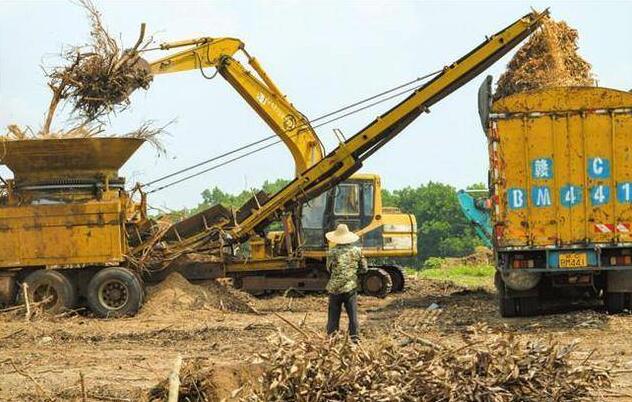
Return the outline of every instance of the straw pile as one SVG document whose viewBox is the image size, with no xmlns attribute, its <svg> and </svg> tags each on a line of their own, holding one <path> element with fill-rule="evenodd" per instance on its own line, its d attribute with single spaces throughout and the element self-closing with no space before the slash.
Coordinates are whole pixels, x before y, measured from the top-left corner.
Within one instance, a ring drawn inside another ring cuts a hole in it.
<svg viewBox="0 0 632 402">
<path fill-rule="evenodd" d="M 522 46 L 507 65 L 507 71 L 498 79 L 495 97 L 497 99 L 516 93 L 547 87 L 566 86 L 587 86 L 594 85 L 594 79 L 591 69 L 591 65 L 578 54 L 578 31 L 571 28 L 563 21 L 557 22 L 547 19 L 541 29 L 532 35 L 526 44 Z"/>
<path fill-rule="evenodd" d="M 389 338 L 370 346 L 361 343 L 357 345 L 342 337 L 327 339 L 316 336 L 296 341 L 282 336 L 271 355 L 262 355 L 265 371 L 257 388 L 248 395 L 242 396 L 242 401 L 486 401 L 494 402 L 509 401 L 575 401 L 588 397 L 600 388 L 610 386 L 609 374 L 603 369 L 587 366 L 585 361 L 573 359 L 575 344 L 563 345 L 556 342 L 522 342 L 508 334 L 494 334 L 477 332 L 466 338 L 466 346 L 451 348 L 409 335 L 405 341 L 397 343 Z"/>
</svg>

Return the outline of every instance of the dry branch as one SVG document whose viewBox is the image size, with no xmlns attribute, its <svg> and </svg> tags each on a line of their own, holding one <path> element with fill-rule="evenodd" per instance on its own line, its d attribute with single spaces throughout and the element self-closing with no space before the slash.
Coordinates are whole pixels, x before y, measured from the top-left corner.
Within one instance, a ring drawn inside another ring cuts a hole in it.
<svg viewBox="0 0 632 402">
<path fill-rule="evenodd" d="M 139 51 L 152 41 L 145 41 L 145 24 L 141 25 L 139 37 L 132 48 L 124 50 L 108 32 L 101 19 L 101 15 L 90 0 L 79 0 L 80 5 L 85 9 L 91 22 L 91 43 L 81 46 L 72 46 L 62 56 L 65 63 L 48 71 L 49 85 L 53 94 L 42 132 L 46 134 L 50 131 L 51 123 L 61 101 L 69 101 L 73 107 L 72 111 L 84 124 L 94 122 L 108 113 L 123 111 L 129 104 L 129 95 L 137 88 L 148 88 L 152 80 L 152 76 L 145 62 L 139 57 Z"/>
<path fill-rule="evenodd" d="M 266 370 L 259 381 L 259 386 L 240 400 L 249 402 L 262 401 L 467 401 L 497 402 L 546 400 L 551 401 L 573 401 L 589 397 L 599 389 L 610 386 L 609 373 L 603 369 L 578 363 L 572 359 L 576 344 L 564 345 L 554 342 L 535 341 L 523 342 L 508 334 L 481 333 L 481 327 L 473 327 L 474 334 L 466 339 L 466 345 L 457 347 L 431 342 L 412 342 L 404 346 L 392 339 L 384 339 L 374 344 L 354 344 L 346 337 L 341 336 L 325 339 L 315 337 L 292 340 L 282 337 L 273 345 L 269 354 L 260 354 Z"/>
</svg>

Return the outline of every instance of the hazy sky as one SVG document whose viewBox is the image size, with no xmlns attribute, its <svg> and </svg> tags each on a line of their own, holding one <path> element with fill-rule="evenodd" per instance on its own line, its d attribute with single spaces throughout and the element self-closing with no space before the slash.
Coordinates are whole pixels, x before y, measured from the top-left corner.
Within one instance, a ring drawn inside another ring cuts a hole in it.
<svg viewBox="0 0 632 402">
<path fill-rule="evenodd" d="M 601 86 L 632 90 L 632 2 L 525 2 L 467 2 L 339 1 L 95 1 L 111 33 L 120 34 L 127 47 L 135 42 L 140 22 L 145 22 L 158 43 L 207 36 L 215 37 L 230 36 L 242 39 L 250 53 L 255 56 L 298 109 L 312 118 L 449 64 L 479 44 L 485 38 L 535 8 L 551 7 L 552 17 L 565 20 L 580 31 L 580 52 L 592 65 Z M 160 124 L 177 118 L 165 140 L 169 156 L 157 158 L 150 146 L 146 144 L 122 170 L 131 181 L 146 181 L 271 134 L 271 130 L 220 76 L 210 82 L 194 71 L 157 77 L 149 90 L 134 95 L 132 108 L 113 119 L 109 133 L 133 131 L 143 121 L 151 119 Z M 485 75 L 480 76 L 436 105 L 365 163 L 364 171 L 380 173 L 386 188 L 395 189 L 432 180 L 451 184 L 458 188 L 486 180 L 487 159 L 486 142 L 477 115 L 476 92 Z M 51 96 L 39 65 L 53 65 L 62 45 L 86 43 L 90 27 L 82 9 L 70 1 L 4 1 L 0 1 L 0 128 L 12 123 L 40 127 Z M 284 145 L 277 145 L 265 151 L 151 196 L 150 204 L 175 208 L 197 205 L 202 190 L 215 185 L 229 191 L 239 191 L 280 177 L 291 178 L 294 164 Z M 391 105 L 387 103 L 317 130 L 328 151 L 338 142 L 331 129 L 339 127 L 348 138 Z M 485 72 L 498 78 L 511 54 Z M 147 58 L 156 59 L 165 54 L 155 53 Z"/>
</svg>

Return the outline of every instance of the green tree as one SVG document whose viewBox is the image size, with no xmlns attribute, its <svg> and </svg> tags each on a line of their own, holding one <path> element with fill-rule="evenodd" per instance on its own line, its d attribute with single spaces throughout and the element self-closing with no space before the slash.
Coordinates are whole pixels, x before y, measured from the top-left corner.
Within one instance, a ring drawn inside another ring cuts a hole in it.
<svg viewBox="0 0 632 402">
<path fill-rule="evenodd" d="M 384 205 L 391 205 L 399 207 L 403 212 L 415 214 L 418 227 L 418 255 L 414 263 L 418 266 L 429 257 L 458 257 L 470 254 L 480 242 L 472 228 L 461 211 L 456 194 L 455 188 L 445 184 L 430 182 L 415 188 L 409 187 L 391 192 L 383 191 Z"/>
<path fill-rule="evenodd" d="M 271 195 L 277 192 L 287 185 L 291 181 L 286 179 L 278 179 L 274 181 L 265 181 L 260 189 L 254 188 L 250 190 L 244 190 L 237 194 L 232 194 L 225 192 L 216 186 L 210 189 L 204 190 L 201 194 L 203 200 L 194 210 L 194 213 L 214 205 L 220 204 L 228 208 L 239 208 L 249 200 L 253 195 L 262 190 Z"/>
</svg>

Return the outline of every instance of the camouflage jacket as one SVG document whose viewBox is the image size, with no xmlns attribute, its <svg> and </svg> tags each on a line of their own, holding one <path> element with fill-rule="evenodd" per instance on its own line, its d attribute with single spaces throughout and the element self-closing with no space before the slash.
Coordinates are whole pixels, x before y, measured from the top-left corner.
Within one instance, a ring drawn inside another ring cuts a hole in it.
<svg viewBox="0 0 632 402">
<path fill-rule="evenodd" d="M 330 249 L 327 254 L 327 268 L 330 273 L 330 278 L 326 287 L 327 291 L 332 294 L 338 294 L 350 292 L 358 288 L 358 283 L 357 278 L 359 273 L 363 273 L 367 271 L 367 262 L 362 256 L 361 248 L 348 244 L 346 245 L 338 245 Z"/>
</svg>

